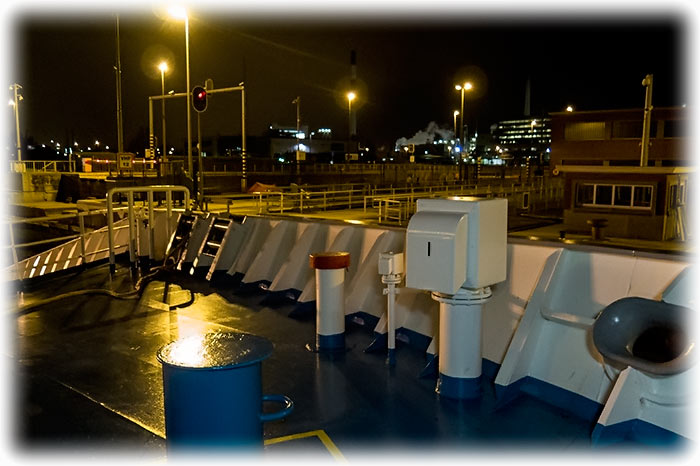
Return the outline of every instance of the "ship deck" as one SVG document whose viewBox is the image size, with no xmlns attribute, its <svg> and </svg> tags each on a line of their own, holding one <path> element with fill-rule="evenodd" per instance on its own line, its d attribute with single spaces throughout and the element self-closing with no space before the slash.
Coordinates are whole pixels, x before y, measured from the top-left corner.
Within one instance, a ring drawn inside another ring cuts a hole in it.
<svg viewBox="0 0 700 466">
<path fill-rule="evenodd" d="M 52 302 L 46 299 L 80 290 L 103 289 L 121 293 L 132 288 L 135 274 L 123 265 L 112 276 L 106 263 L 79 271 L 46 277 L 23 285 L 20 302 L 34 306 L 16 313 L 16 334 L 9 348 L 15 371 L 15 411 L 12 426 L 19 455 L 58 451 L 72 454 L 113 452 L 158 460 L 166 457 L 161 366 L 155 352 L 166 343 L 191 334 L 215 331 L 239 331 L 264 336 L 274 343 L 274 353 L 262 365 L 263 393 L 283 393 L 294 400 L 295 410 L 284 420 L 264 423 L 265 457 L 289 458 L 288 454 L 318 455 L 319 459 L 351 459 L 389 452 L 406 455 L 443 452 L 451 455 L 502 454 L 512 452 L 589 455 L 595 457 L 611 449 L 591 446 L 590 435 L 594 425 L 526 394 L 502 406 L 495 396 L 492 377 L 486 370 L 482 397 L 475 401 L 456 401 L 440 397 L 435 391 L 435 377 L 418 377 L 426 363 L 425 352 L 399 341 L 396 366 L 387 365 L 384 352 L 368 353 L 363 350 L 374 340 L 372 325 L 364 326 L 349 318 L 346 330 L 346 353 L 320 354 L 308 350 L 315 340 L 314 315 L 290 318 L 295 303 L 257 288 L 236 286 L 228 275 L 211 282 L 179 272 L 165 271 L 148 283 L 139 299 L 119 299 L 101 294 L 80 294 Z M 613 447 L 628 452 L 649 451 L 648 447 L 633 442 Z M 168 303 L 186 305 L 172 310 L 162 301 L 166 281 L 169 285 Z"/>
</svg>

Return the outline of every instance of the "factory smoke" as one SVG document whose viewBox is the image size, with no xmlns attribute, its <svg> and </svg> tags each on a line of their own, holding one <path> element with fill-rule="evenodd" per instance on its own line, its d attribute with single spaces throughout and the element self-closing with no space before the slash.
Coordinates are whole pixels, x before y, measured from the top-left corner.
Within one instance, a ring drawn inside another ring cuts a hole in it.
<svg viewBox="0 0 700 466">
<path fill-rule="evenodd" d="M 453 129 L 449 129 L 441 128 L 436 122 L 431 121 L 424 130 L 419 131 L 410 138 L 401 137 L 395 141 L 395 150 L 400 150 L 401 147 L 410 144 L 430 144 L 437 140 L 451 140 L 455 139 L 455 135 Z"/>
</svg>

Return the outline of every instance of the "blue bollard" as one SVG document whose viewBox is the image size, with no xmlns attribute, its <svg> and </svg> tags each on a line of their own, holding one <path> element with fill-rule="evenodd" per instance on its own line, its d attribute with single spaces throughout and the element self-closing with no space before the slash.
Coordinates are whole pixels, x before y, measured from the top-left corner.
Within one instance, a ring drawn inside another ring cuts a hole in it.
<svg viewBox="0 0 700 466">
<path fill-rule="evenodd" d="M 263 450 L 263 422 L 281 419 L 293 411 L 293 403 L 288 397 L 281 395 L 262 395 L 261 362 L 272 354 L 272 342 L 262 337 L 248 334 L 231 332 L 197 335 L 172 342 L 158 350 L 157 359 L 162 363 L 166 437 L 168 451 L 191 448 L 234 448 L 251 450 Z M 277 412 L 262 414 L 263 401 L 283 403 L 285 408 Z"/>
</svg>

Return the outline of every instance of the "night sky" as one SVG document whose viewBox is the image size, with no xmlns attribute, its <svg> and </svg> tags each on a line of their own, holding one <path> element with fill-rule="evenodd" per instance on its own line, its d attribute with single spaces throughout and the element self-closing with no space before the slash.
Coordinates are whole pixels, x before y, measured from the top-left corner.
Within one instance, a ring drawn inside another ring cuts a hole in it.
<svg viewBox="0 0 700 466">
<path fill-rule="evenodd" d="M 678 9 L 667 14 L 639 15 L 586 12 L 583 16 L 572 11 L 552 16 L 477 13 L 461 10 L 456 14 L 440 9 L 428 15 L 411 15 L 398 19 L 388 14 L 326 15 L 308 13 L 299 15 L 269 9 L 265 15 L 237 13 L 222 7 L 199 10 L 190 6 L 191 85 L 212 78 L 216 89 L 246 82 L 247 134 L 260 136 L 270 123 L 295 126 L 296 109 L 291 100 L 301 95 L 302 125 L 332 128 L 337 138 L 347 137 L 347 102 L 343 97 L 349 79 L 351 50 L 357 51 L 357 74 L 361 84 L 358 104 L 358 131 L 361 141 L 389 151 L 399 137 L 410 137 L 433 121 L 452 129 L 452 111 L 459 108 L 459 93 L 453 85 L 461 79 L 470 79 L 476 88 L 465 100 L 467 124 L 484 132 L 496 121 L 522 117 L 527 78 L 531 80 L 531 113 L 539 117 L 572 105 L 578 110 L 641 108 L 645 99 L 641 82 L 646 73 L 654 73 L 654 106 L 685 105 L 689 49 L 686 38 L 687 23 Z M 25 100 L 21 103 L 22 133 L 40 142 L 77 140 L 84 147 L 96 139 L 116 150 L 115 39 L 115 9 L 76 14 L 66 9 L 59 15 L 32 10 L 15 14 L 12 51 L 18 58 L 9 77 L 23 86 Z M 166 91 L 185 92 L 185 54 L 184 23 L 164 18 L 155 8 L 119 13 L 125 145 L 148 129 L 147 96 L 160 94 L 161 85 L 157 62 L 166 57 L 172 70 L 166 75 Z M 209 108 L 202 118 L 202 135 L 240 134 L 240 93 L 211 95 Z M 185 100 L 167 102 L 168 142 L 185 149 Z M 159 103 L 155 109 L 156 134 L 160 133 Z"/>
</svg>

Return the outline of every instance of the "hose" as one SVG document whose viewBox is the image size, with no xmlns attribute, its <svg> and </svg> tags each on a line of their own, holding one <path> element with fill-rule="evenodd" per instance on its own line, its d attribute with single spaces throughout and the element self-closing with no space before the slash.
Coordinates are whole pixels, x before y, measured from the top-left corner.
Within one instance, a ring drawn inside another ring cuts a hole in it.
<svg viewBox="0 0 700 466">
<path fill-rule="evenodd" d="M 140 299 L 140 298 L 148 283 L 154 279 L 161 272 L 171 270 L 177 263 L 177 259 L 185 248 L 188 242 L 189 236 L 185 240 L 180 242 L 164 259 L 162 264 L 146 275 L 140 277 L 134 286 L 134 290 L 120 293 L 107 289 L 93 289 L 79 290 L 65 293 L 41 300 L 36 301 L 23 306 L 18 306 L 16 316 L 22 316 L 28 314 L 38 307 L 72 297 L 91 294 L 99 294 L 108 296 L 117 299 Z M 186 303 L 170 306 L 170 310 L 180 307 L 186 307 L 194 302 L 194 297 L 190 290 L 190 299 Z M 171 264 L 168 262 L 174 260 Z"/>
</svg>

